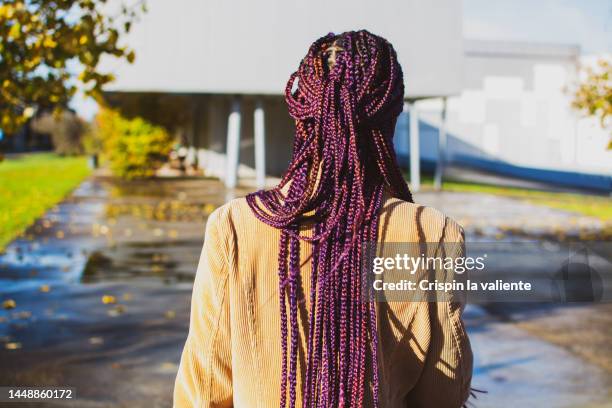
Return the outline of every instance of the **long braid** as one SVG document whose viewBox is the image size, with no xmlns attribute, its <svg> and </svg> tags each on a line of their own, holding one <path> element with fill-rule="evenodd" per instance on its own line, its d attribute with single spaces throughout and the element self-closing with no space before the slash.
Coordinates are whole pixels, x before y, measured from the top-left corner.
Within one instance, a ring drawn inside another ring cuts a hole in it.
<svg viewBox="0 0 612 408">
<path fill-rule="evenodd" d="M 295 407 L 298 391 L 303 392 L 303 407 L 362 407 L 369 389 L 374 407 L 379 405 L 378 337 L 375 304 L 364 301 L 362 268 L 363 244 L 377 240 L 379 216 L 385 192 L 406 201 L 413 200 L 397 164 L 392 141 L 396 119 L 402 109 L 404 89 L 402 71 L 393 48 L 386 40 L 363 30 L 336 35 L 329 34 L 313 43 L 298 69 L 289 79 L 286 89 L 286 99 L 290 115 L 295 119 L 296 128 L 292 159 L 286 173 L 277 187 L 247 195 L 247 201 L 255 216 L 265 223 L 281 230 L 279 246 L 279 283 L 282 361 L 281 378 L 281 407 Z M 300 240 L 313 243 L 310 307 L 305 374 L 301 390 L 297 390 L 298 352 L 298 312 L 300 277 Z M 300 225 L 314 225 L 311 234 L 300 234 Z M 340 53 L 332 59 L 328 49 L 339 46 Z"/>
</svg>

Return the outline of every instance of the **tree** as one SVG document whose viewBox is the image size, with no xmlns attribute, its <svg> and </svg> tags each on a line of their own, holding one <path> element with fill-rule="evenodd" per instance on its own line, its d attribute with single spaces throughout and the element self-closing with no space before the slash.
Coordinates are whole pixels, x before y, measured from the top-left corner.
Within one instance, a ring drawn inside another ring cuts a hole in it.
<svg viewBox="0 0 612 408">
<path fill-rule="evenodd" d="M 574 95 L 572 106 L 590 116 L 598 118 L 603 129 L 610 129 L 610 139 L 608 145 L 608 149 L 612 149 L 612 61 L 603 58 L 597 61 L 596 67 L 584 67 L 584 79 L 579 83 Z"/>
<path fill-rule="evenodd" d="M 49 134 L 52 140 L 55 152 L 64 155 L 76 155 L 84 153 L 83 136 L 86 130 L 86 123 L 73 112 L 67 109 L 59 114 L 53 114 L 46 112 L 39 115 L 32 119 L 30 123 L 31 129 L 39 133 Z"/>
<path fill-rule="evenodd" d="M 144 1 L 139 1 L 128 6 L 124 3 L 114 7 L 118 3 L 105 0 L 4 0 L 0 6 L 0 128 L 11 134 L 39 109 L 61 109 L 66 106 L 81 84 L 86 94 L 100 100 L 102 86 L 113 79 L 112 75 L 99 71 L 98 64 L 103 56 L 108 55 L 124 59 L 131 63 L 136 58 L 133 51 L 119 44 L 120 37 L 129 32 L 133 21 L 137 19 L 140 12 L 146 12 Z M 117 7 L 117 13 L 109 15 Z"/>
</svg>

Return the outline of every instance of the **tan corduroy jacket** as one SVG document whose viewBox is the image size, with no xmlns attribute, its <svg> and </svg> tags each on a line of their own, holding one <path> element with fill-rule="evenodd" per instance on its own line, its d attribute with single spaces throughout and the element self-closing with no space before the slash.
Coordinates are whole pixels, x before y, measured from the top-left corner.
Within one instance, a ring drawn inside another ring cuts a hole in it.
<svg viewBox="0 0 612 408">
<path fill-rule="evenodd" d="M 208 220 L 203 248 L 193 290 L 190 329 L 183 352 L 175 385 L 174 407 L 232 407 L 256 408 L 279 407 L 280 400 L 281 345 L 277 266 L 279 231 L 261 222 L 254 217 L 244 199 L 236 199 L 217 209 Z M 472 354 L 461 316 L 461 307 L 453 302 L 377 302 L 379 336 L 380 398 L 382 407 L 407 407 L 458 408 L 465 402 L 469 395 L 472 369 Z M 459 224 L 433 209 L 388 197 L 381 213 L 379 242 L 460 242 L 463 246 L 463 233 Z M 301 252 L 304 293 L 309 293 L 309 264 L 310 246 L 302 243 Z M 307 341 L 301 326 L 301 347 L 305 351 Z M 308 321 L 303 315 L 298 321 Z M 298 408 L 302 404 L 298 395 Z"/>
</svg>

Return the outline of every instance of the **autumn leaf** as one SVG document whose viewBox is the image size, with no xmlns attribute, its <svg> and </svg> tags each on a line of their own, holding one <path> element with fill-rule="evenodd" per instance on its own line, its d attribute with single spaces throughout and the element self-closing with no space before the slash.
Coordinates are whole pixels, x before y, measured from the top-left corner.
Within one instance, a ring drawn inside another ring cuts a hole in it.
<svg viewBox="0 0 612 408">
<path fill-rule="evenodd" d="M 2 305 L 3 309 L 9 310 L 12 309 L 16 308 L 16 302 L 12 299 L 8 299 L 4 301 L 3 301 Z"/>
<path fill-rule="evenodd" d="M 109 295 L 103 295 L 102 298 L 102 303 L 105 304 L 113 304 L 117 303 L 117 300 L 115 296 Z"/>
<path fill-rule="evenodd" d="M 5 344 L 5 348 L 8 350 L 15 350 L 20 349 L 22 348 L 22 344 L 18 342 L 9 342 Z"/>
<path fill-rule="evenodd" d="M 211 204 L 206 204 L 204 207 L 204 211 L 206 215 L 210 215 L 215 209 L 215 206 Z"/>
</svg>

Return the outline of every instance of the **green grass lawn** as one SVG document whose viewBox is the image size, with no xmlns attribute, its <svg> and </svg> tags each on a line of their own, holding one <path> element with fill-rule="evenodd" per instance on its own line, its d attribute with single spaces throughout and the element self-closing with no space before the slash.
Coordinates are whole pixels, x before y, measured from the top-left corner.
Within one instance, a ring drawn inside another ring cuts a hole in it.
<svg viewBox="0 0 612 408">
<path fill-rule="evenodd" d="M 0 250 L 9 242 L 41 216 L 51 207 L 60 201 L 82 181 L 91 171 L 87 165 L 86 157 L 63 157 L 49 153 L 38 153 L 6 158 L 0 164 Z"/>
<path fill-rule="evenodd" d="M 482 193 L 505 196 L 525 200 L 532 203 L 559 209 L 569 211 L 588 216 L 596 217 L 606 222 L 612 222 L 612 199 L 609 197 L 586 194 L 555 192 L 528 189 L 513 187 L 503 187 L 492 185 L 453 180 L 446 180 L 443 185 L 443 190 L 448 191 Z M 433 188 L 433 177 L 424 177 L 423 182 L 424 189 L 429 189 Z"/>
</svg>

